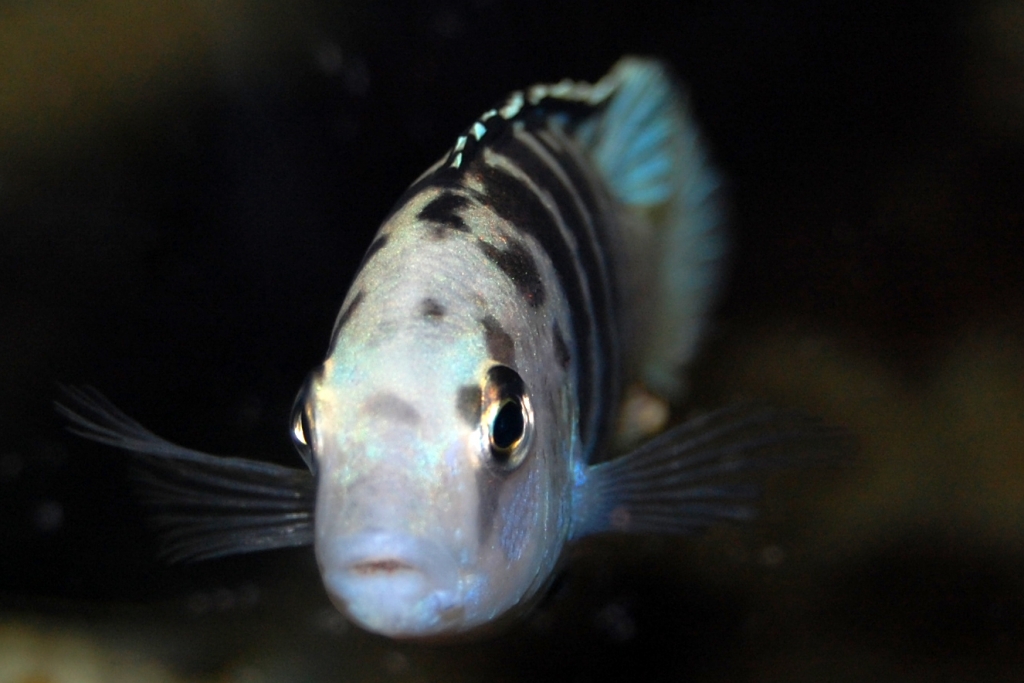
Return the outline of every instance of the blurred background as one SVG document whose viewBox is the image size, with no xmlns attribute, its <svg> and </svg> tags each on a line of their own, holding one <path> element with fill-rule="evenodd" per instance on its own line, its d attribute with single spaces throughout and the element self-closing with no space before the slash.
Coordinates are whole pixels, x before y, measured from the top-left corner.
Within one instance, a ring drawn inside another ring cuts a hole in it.
<svg viewBox="0 0 1024 683">
<path fill-rule="evenodd" d="M 0 683 L 52 681 L 603 681 L 628 677 L 680 681 L 1007 681 L 1024 679 L 1024 7 L 1022 0 L 611 2 L 214 0 L 6 0 L 0 4 Z M 310 550 L 301 549 L 188 566 L 166 566 L 156 559 L 157 544 L 130 492 L 124 456 L 67 435 L 51 407 L 59 382 L 94 385 L 154 432 L 193 448 L 299 465 L 287 435 L 290 406 L 306 373 L 319 362 L 354 268 L 392 202 L 476 116 L 514 89 L 539 81 L 598 78 L 622 53 L 662 56 L 684 81 L 728 190 L 734 249 L 715 324 L 692 371 L 692 400 L 679 415 L 748 398 L 804 408 L 857 434 L 861 452 L 849 467 L 788 473 L 773 483 L 760 521 L 690 539 L 597 539 L 580 547 L 545 603 L 502 638 L 450 647 L 396 644 L 349 627 L 325 600 Z"/>
</svg>

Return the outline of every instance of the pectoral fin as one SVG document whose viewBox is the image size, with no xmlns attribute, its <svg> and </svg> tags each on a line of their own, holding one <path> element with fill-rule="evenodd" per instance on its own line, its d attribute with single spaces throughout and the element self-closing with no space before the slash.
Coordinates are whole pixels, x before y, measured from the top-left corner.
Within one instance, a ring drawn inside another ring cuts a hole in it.
<svg viewBox="0 0 1024 683">
<path fill-rule="evenodd" d="M 849 434 L 798 412 L 751 406 L 723 409 L 684 423 L 665 432 L 626 455 L 586 468 L 574 499 L 573 539 L 600 532 L 658 533 L 681 534 L 696 532 L 720 521 L 745 521 L 755 517 L 764 479 L 785 468 L 817 463 L 839 462 L 853 445 Z"/>
<path fill-rule="evenodd" d="M 123 413 L 94 388 L 63 387 L 63 402 L 55 402 L 55 408 L 69 423 L 68 430 L 87 439 L 125 450 L 133 454 L 137 466 L 133 472 L 141 502 L 154 511 L 153 519 L 163 532 L 163 554 L 172 561 L 199 560 L 241 553 L 313 544 L 314 477 L 307 471 L 243 458 L 215 456 L 179 446 L 160 438 Z"/>
</svg>

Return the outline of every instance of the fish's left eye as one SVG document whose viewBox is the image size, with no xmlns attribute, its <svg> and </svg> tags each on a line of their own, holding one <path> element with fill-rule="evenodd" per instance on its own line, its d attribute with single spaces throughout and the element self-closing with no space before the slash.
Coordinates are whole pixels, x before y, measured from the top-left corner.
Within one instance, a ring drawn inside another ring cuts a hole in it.
<svg viewBox="0 0 1024 683">
<path fill-rule="evenodd" d="M 484 391 L 485 409 L 483 415 L 483 423 L 487 436 L 487 446 L 490 456 L 490 462 L 504 470 L 509 470 L 518 466 L 526 456 L 527 445 L 532 427 L 532 413 L 523 380 L 516 372 L 507 366 L 495 365 L 489 369 Z"/>
<path fill-rule="evenodd" d="M 314 437 L 313 422 L 306 400 L 308 388 L 304 387 L 296 398 L 292 413 L 292 423 L 291 434 L 294 445 L 305 463 L 312 473 L 316 475 L 316 465 L 313 453 L 313 441 Z"/>
</svg>

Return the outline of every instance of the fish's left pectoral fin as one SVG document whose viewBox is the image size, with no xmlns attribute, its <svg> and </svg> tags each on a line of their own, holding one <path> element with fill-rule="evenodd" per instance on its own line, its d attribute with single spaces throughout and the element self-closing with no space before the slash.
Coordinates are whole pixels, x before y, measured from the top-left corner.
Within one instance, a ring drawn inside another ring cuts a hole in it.
<svg viewBox="0 0 1024 683">
<path fill-rule="evenodd" d="M 57 412 L 68 421 L 68 430 L 81 437 L 127 451 L 134 456 L 133 475 L 140 501 L 153 512 L 152 519 L 162 532 L 162 554 L 171 561 L 192 561 L 278 548 L 313 544 L 314 478 L 308 471 L 244 458 L 216 456 L 176 445 L 154 434 L 117 408 L 95 388 L 60 386 L 63 397 L 54 404 Z"/>
<path fill-rule="evenodd" d="M 802 413 L 755 406 L 740 406 L 719 410 L 674 427 L 623 456 L 586 468 L 575 493 L 573 539 L 601 532 L 689 534 L 723 521 L 744 521 L 756 518 L 763 485 L 768 476 L 785 469 L 816 464 L 838 464 L 847 461 L 855 445 L 850 433 Z"/>
</svg>

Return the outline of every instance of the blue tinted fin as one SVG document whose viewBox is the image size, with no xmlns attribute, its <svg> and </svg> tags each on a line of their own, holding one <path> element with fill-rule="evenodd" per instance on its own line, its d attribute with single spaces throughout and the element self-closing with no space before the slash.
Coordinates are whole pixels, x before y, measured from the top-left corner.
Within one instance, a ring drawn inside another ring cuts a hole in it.
<svg viewBox="0 0 1024 683">
<path fill-rule="evenodd" d="M 646 268 L 656 260 L 657 282 L 644 288 L 646 301 L 637 302 L 650 309 L 649 339 L 641 352 L 642 379 L 649 388 L 672 401 L 682 394 L 681 369 L 692 357 L 719 280 L 720 266 L 726 247 L 718 196 L 719 178 L 710 165 L 684 95 L 665 66 L 652 58 L 624 57 L 594 88 L 595 93 L 608 94 L 597 114 L 583 121 L 575 130 L 576 139 L 586 148 L 615 197 L 628 208 L 640 213 L 650 226 L 647 233 L 633 236 L 634 241 L 650 241 L 639 257 Z"/>
<path fill-rule="evenodd" d="M 848 433 L 801 413 L 754 406 L 741 406 L 723 409 L 678 425 L 623 456 L 584 469 L 578 478 L 573 501 L 574 520 L 572 539 L 603 532 L 687 534 L 698 531 L 718 522 L 749 520 L 757 516 L 757 504 L 765 478 L 787 467 L 844 462 L 854 444 Z"/>
</svg>

